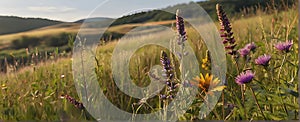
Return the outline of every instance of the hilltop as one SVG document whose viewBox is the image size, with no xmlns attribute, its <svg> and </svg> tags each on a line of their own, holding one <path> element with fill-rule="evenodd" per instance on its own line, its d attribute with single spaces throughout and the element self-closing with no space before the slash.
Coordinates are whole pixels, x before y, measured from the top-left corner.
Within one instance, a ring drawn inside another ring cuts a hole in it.
<svg viewBox="0 0 300 122">
<path fill-rule="evenodd" d="M 22 32 L 31 30 L 43 27 L 59 24 L 64 22 L 52 20 L 39 18 L 25 18 L 13 16 L 0 16 L 0 35 L 7 34 Z"/>
</svg>

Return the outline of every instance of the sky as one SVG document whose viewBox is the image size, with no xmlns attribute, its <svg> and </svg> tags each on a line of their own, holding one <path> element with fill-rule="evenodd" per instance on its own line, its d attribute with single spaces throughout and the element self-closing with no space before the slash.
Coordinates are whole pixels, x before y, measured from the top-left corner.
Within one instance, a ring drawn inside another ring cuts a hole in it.
<svg viewBox="0 0 300 122">
<path fill-rule="evenodd" d="M 70 22 L 76 21 L 84 18 L 91 17 L 104 17 L 117 18 L 138 11 L 154 9 L 164 8 L 168 6 L 191 1 L 202 1 L 200 0 L 0 0 L 0 16 L 17 16 L 24 17 L 45 18 L 55 20 Z"/>
</svg>

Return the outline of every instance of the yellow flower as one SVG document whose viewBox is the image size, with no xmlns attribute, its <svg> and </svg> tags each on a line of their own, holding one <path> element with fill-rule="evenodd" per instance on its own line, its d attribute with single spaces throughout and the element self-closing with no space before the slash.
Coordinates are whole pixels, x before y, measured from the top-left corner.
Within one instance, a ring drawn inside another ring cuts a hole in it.
<svg viewBox="0 0 300 122">
<path fill-rule="evenodd" d="M 204 59 L 202 59 L 202 68 L 206 70 L 210 69 L 209 68 L 208 62 L 206 58 Z"/>
<path fill-rule="evenodd" d="M 202 59 L 202 68 L 206 70 L 209 70 L 210 68 L 210 59 L 209 52 L 207 49 L 206 54 L 204 59 Z"/>
<path fill-rule="evenodd" d="M 1 85 L 2 89 L 1 87 L 2 90 L 6 90 L 7 88 L 6 84 L 3 84 Z"/>
<path fill-rule="evenodd" d="M 220 80 L 217 78 L 213 79 L 213 75 L 208 74 L 208 72 L 204 77 L 202 73 L 200 73 L 200 78 L 198 75 L 195 79 L 194 77 L 195 82 L 196 80 L 197 82 L 198 83 L 192 82 L 192 84 L 197 86 L 203 90 L 203 91 L 208 92 L 209 87 L 213 88 L 209 91 L 222 91 L 225 87 L 224 85 L 218 86 L 220 84 Z"/>
</svg>

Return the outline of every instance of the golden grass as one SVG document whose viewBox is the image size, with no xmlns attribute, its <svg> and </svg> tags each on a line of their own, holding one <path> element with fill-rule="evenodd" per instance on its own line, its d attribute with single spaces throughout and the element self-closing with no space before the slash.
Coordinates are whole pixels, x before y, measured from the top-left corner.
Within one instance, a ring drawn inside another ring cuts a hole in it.
<svg viewBox="0 0 300 122">
<path fill-rule="evenodd" d="M 10 41 L 23 37 L 21 36 L 36 37 L 50 36 L 60 34 L 65 32 L 70 33 L 76 33 L 80 27 L 79 25 L 73 25 L 68 27 L 64 27 L 57 25 L 53 25 L 55 26 L 51 26 L 38 29 L 30 31 L 22 32 L 13 34 L 1 35 L 0 38 L 0 45 L 6 45 L 10 43 L 12 42 Z"/>
</svg>

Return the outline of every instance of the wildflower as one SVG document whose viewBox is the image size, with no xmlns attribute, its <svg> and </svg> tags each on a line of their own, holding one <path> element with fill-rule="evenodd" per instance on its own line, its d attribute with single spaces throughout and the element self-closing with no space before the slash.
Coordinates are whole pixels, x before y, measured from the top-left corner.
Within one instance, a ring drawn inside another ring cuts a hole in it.
<svg viewBox="0 0 300 122">
<path fill-rule="evenodd" d="M 250 49 L 246 48 L 243 48 L 238 51 L 240 55 L 244 57 L 248 55 L 250 53 Z"/>
<path fill-rule="evenodd" d="M 202 73 L 200 73 L 200 77 L 197 76 L 197 77 L 193 79 L 196 80 L 198 82 L 197 86 L 205 91 L 208 91 L 210 85 L 211 79 L 212 81 L 213 76 L 209 74 L 207 74 L 206 73 L 205 78 Z"/>
<path fill-rule="evenodd" d="M 255 62 L 257 65 L 268 66 L 269 62 L 271 58 L 271 56 L 269 55 L 264 54 L 264 55 L 258 57 L 255 61 Z"/>
<path fill-rule="evenodd" d="M 248 83 L 252 81 L 254 77 L 254 73 L 251 72 L 253 71 L 248 70 L 247 71 L 240 74 L 236 77 L 235 82 L 240 85 L 242 85 L 246 83 Z"/>
<path fill-rule="evenodd" d="M 243 57 L 245 57 L 250 54 L 251 51 L 255 52 L 256 46 L 253 42 L 248 44 L 245 46 L 245 47 L 238 50 L 239 54 Z"/>
<path fill-rule="evenodd" d="M 198 76 L 195 78 L 193 79 L 198 82 L 197 83 L 193 82 L 190 83 L 194 85 L 195 85 L 200 88 L 204 90 L 202 91 L 208 92 L 209 87 L 210 87 L 214 88 L 210 91 L 222 91 L 225 87 L 224 85 L 220 86 L 216 86 L 220 84 L 220 80 L 217 78 L 213 79 L 213 75 L 208 74 L 207 73 L 204 77 L 202 73 L 200 73 L 200 77 Z"/>
<path fill-rule="evenodd" d="M 209 70 L 210 66 L 210 59 L 211 61 L 210 57 L 209 52 L 207 49 L 206 54 L 204 59 L 202 59 L 202 68 L 206 70 Z"/>
<path fill-rule="evenodd" d="M 160 59 L 162 66 L 163 64 L 163 69 L 164 73 L 163 76 L 166 77 L 166 80 L 164 81 L 167 86 L 167 87 L 169 94 L 165 95 L 167 99 L 168 98 L 173 98 L 174 96 L 171 97 L 169 96 L 173 94 L 169 93 L 173 91 L 178 87 L 179 84 L 175 83 L 173 80 L 174 76 L 173 69 L 171 65 L 171 62 L 167 55 L 163 50 L 161 53 L 161 57 Z"/>
<path fill-rule="evenodd" d="M 279 50 L 279 51 L 288 52 L 290 51 L 293 44 L 292 40 L 289 40 L 285 42 L 280 42 L 275 45 L 275 48 Z"/>
<path fill-rule="evenodd" d="M 82 103 L 77 101 L 77 100 L 68 95 L 64 95 L 66 96 L 61 96 L 61 98 L 65 98 L 66 100 L 72 104 L 77 108 L 80 109 L 84 109 L 84 107 Z"/>
<path fill-rule="evenodd" d="M 255 52 L 256 46 L 254 42 L 248 44 L 244 47 L 247 48 L 251 51 Z"/>
<path fill-rule="evenodd" d="M 3 84 L 1 85 L 2 89 L 1 87 L 2 90 L 6 90 L 7 88 L 6 84 Z"/>
<path fill-rule="evenodd" d="M 167 73 L 165 75 L 166 77 L 170 77 L 172 75 L 172 71 L 171 62 L 168 57 L 166 53 L 163 51 L 162 51 L 160 60 L 162 65 L 163 65 L 164 72 Z"/>
<path fill-rule="evenodd" d="M 220 35 L 223 39 L 223 43 L 225 46 L 226 51 L 227 49 L 227 54 L 234 56 L 236 58 L 238 57 L 237 53 L 238 52 L 234 49 L 236 45 L 235 42 L 236 42 L 234 38 L 233 33 L 231 30 L 232 30 L 231 25 L 228 18 L 227 17 L 227 16 L 222 7 L 218 4 L 217 3 L 216 7 L 218 18 L 221 26 L 220 33 L 221 31 L 221 35 Z"/>
<path fill-rule="evenodd" d="M 159 98 L 164 100 L 168 97 L 166 95 L 161 94 L 160 96 L 161 97 Z"/>
<path fill-rule="evenodd" d="M 64 78 L 65 76 L 66 75 L 61 75 L 61 78 Z"/>
<path fill-rule="evenodd" d="M 179 46 L 180 45 L 187 40 L 187 38 L 184 24 L 184 20 L 180 15 L 179 16 L 180 12 L 181 11 L 177 10 L 176 15 L 176 27 L 179 34 L 179 38 L 180 37 L 178 41 Z"/>
</svg>

